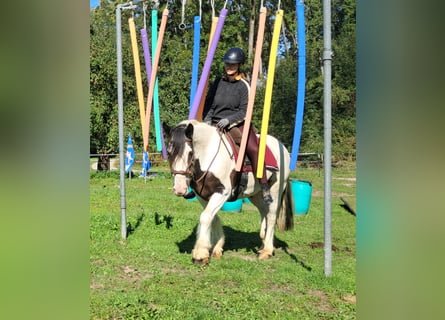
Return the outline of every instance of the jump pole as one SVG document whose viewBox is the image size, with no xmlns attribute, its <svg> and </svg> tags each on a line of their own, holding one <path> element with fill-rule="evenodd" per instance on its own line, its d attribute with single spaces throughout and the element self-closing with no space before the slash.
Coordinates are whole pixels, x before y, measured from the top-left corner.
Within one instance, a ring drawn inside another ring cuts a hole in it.
<svg viewBox="0 0 445 320">
<path fill-rule="evenodd" d="M 296 0 L 297 29 L 298 55 L 298 84 L 297 93 L 296 116 L 293 137 L 293 141 L 290 165 L 290 170 L 292 171 L 296 169 L 299 151 L 303 121 L 304 109 L 305 89 L 306 67 L 306 58 L 305 35 L 304 1 L 305 0 Z"/>
<path fill-rule="evenodd" d="M 216 25 L 215 33 L 212 39 L 210 48 L 206 58 L 202 73 L 199 82 L 198 86 L 189 115 L 189 120 L 196 119 L 197 114 L 200 102 L 203 95 L 204 87 L 206 86 L 207 80 L 209 76 L 211 64 L 213 59 L 225 20 L 228 10 L 225 8 L 223 8 L 220 13 L 217 26 Z"/>
<path fill-rule="evenodd" d="M 202 120 L 202 115 L 204 107 L 205 101 L 205 93 L 207 92 L 209 76 L 208 74 L 203 92 L 196 117 L 197 120 L 200 121 Z M 218 17 L 212 17 L 212 23 L 209 38 L 209 40 L 207 52 L 209 52 L 211 44 L 215 31 L 216 27 L 218 23 Z"/>
<path fill-rule="evenodd" d="M 191 88 L 190 93 L 190 106 L 192 105 L 196 91 L 197 87 L 198 79 L 199 59 L 200 53 L 200 37 L 201 21 L 201 17 L 199 16 L 195 16 L 194 19 L 194 44 L 193 48 L 192 71 Z"/>
<path fill-rule="evenodd" d="M 258 166 L 256 174 L 257 178 L 261 178 L 263 173 L 266 145 L 268 126 L 270 112 L 272 93 L 274 78 L 276 59 L 281 26 L 283 17 L 284 11 L 280 9 L 276 12 L 276 17 L 272 39 L 268 70 L 264 104 L 262 121 L 261 128 L 259 149 L 258 162 Z"/>
<path fill-rule="evenodd" d="M 155 78 L 150 80 L 154 82 L 153 103 L 154 121 L 156 144 L 157 151 L 161 151 L 162 147 L 161 141 L 160 126 L 161 128 L 160 121 L 159 105 L 158 86 L 158 80 L 159 79 Z M 152 48 L 153 52 L 153 56 L 155 56 L 157 51 L 157 10 L 152 10 L 152 41 L 153 43 Z M 164 18 L 165 10 L 163 16 L 161 20 L 161 25 L 160 30 L 162 27 L 162 22 Z M 164 28 L 165 31 L 165 25 Z M 162 44 L 162 39 L 161 42 Z"/>
<path fill-rule="evenodd" d="M 144 100 L 144 96 L 143 92 L 141 72 L 140 63 L 139 52 L 137 44 L 136 31 L 134 20 L 134 18 L 128 18 L 130 35 L 132 47 L 133 56 L 136 81 L 138 101 L 139 106 L 141 126 L 143 131 L 143 140 L 146 136 L 144 133 L 145 128 L 144 123 L 145 119 Z M 144 145 L 147 143 L 144 139 Z"/>
<path fill-rule="evenodd" d="M 249 95 L 249 99 L 247 109 L 242 137 L 237 161 L 235 171 L 240 172 L 244 161 L 245 153 L 248 137 L 250 130 L 251 120 L 253 112 L 253 108 L 255 100 L 256 88 L 261 60 L 262 45 L 263 43 L 265 26 L 267 11 L 266 7 L 263 6 L 260 10 L 259 21 L 259 25 L 256 44 L 254 61 L 251 84 Z"/>
<path fill-rule="evenodd" d="M 146 70 L 147 78 L 147 82 L 149 85 L 150 81 L 150 78 L 152 70 L 151 63 L 151 59 L 150 52 L 148 44 L 148 38 L 147 31 L 145 28 L 141 29 L 141 37 L 144 55 L 145 66 Z M 145 109 L 144 111 L 144 116 L 145 114 Z M 144 123 L 145 121 L 145 116 L 144 118 Z"/>
<path fill-rule="evenodd" d="M 145 120 L 146 132 L 145 130 L 147 144 L 144 144 L 144 150 L 148 152 L 148 142 L 150 121 L 152 104 L 153 104 L 153 96 L 156 76 L 162 44 L 164 34 L 169 11 L 167 8 L 163 10 L 162 18 L 159 32 L 159 36 L 157 40 L 155 54 L 153 60 L 152 72 L 151 74 L 149 87 L 147 100 L 146 111 L 146 122 Z"/>
<path fill-rule="evenodd" d="M 145 21 L 146 18 L 145 13 L 145 7 L 144 10 L 144 28 L 141 29 L 141 40 L 143 49 L 145 66 L 146 72 L 147 81 L 147 85 L 149 85 L 152 68 L 151 67 L 151 59 L 149 47 L 148 42 L 148 38 L 146 26 Z M 141 123 L 141 126 L 144 133 L 145 127 L 145 110 L 143 109 L 144 118 L 143 119 Z M 146 184 L 147 171 L 145 167 L 142 168 L 142 169 L 144 173 L 144 181 Z M 148 159 L 148 152 L 145 150 L 143 150 L 143 157 Z M 146 144 L 144 140 L 144 145 Z M 144 167 L 144 162 L 142 164 Z M 147 140 L 147 144 L 148 146 L 148 142 Z M 144 138 L 145 140 L 145 135 Z"/>
</svg>

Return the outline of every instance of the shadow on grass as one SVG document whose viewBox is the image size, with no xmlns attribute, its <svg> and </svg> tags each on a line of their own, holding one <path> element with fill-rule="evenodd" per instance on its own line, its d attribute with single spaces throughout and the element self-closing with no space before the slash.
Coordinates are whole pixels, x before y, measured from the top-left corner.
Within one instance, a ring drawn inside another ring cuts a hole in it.
<svg viewBox="0 0 445 320">
<path fill-rule="evenodd" d="M 143 213 L 139 215 L 134 226 L 131 223 L 131 222 L 127 224 L 127 236 L 128 236 L 132 235 L 141 224 L 145 217 L 145 214 Z"/>
<path fill-rule="evenodd" d="M 170 229 L 172 226 L 173 228 L 173 217 L 169 215 L 162 215 L 162 216 L 157 212 L 155 212 L 155 216 L 154 217 L 155 221 L 155 225 L 159 225 L 165 223 L 167 229 Z"/>
<path fill-rule="evenodd" d="M 262 243 L 258 232 L 247 232 L 239 231 L 227 226 L 223 226 L 225 237 L 224 251 L 236 251 L 242 250 L 248 252 L 258 253 L 258 249 Z M 179 252 L 191 254 L 193 248 L 196 240 L 196 232 L 197 226 L 195 226 L 189 236 L 180 242 L 176 242 Z M 296 263 L 300 265 L 307 270 L 311 272 L 312 268 L 301 261 L 293 254 L 288 252 L 288 244 L 274 236 L 274 245 L 276 249 L 281 249 Z"/>
</svg>

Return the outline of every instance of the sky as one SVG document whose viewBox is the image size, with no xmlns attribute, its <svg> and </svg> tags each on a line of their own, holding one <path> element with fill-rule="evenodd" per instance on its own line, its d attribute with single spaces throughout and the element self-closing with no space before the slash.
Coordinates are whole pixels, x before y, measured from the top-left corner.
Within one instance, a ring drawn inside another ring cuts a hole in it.
<svg viewBox="0 0 445 320">
<path fill-rule="evenodd" d="M 90 8 L 94 8 L 94 7 L 98 6 L 99 2 L 99 0 L 90 0 Z"/>
</svg>

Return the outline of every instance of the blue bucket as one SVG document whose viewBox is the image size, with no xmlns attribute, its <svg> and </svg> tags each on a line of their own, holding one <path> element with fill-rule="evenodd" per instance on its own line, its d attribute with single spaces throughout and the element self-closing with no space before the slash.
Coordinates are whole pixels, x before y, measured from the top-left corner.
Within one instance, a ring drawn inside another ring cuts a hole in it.
<svg viewBox="0 0 445 320">
<path fill-rule="evenodd" d="M 307 214 L 309 209 L 310 205 L 312 190 L 312 186 L 311 182 L 307 181 L 291 179 L 290 184 L 292 195 L 292 208 L 295 215 L 302 215 Z"/>
<path fill-rule="evenodd" d="M 185 200 L 189 201 L 193 201 L 197 200 L 196 194 L 193 198 L 187 199 Z M 191 187 L 188 187 L 188 192 L 193 191 Z"/>
<path fill-rule="evenodd" d="M 228 202 L 230 201 L 226 201 L 222 207 L 221 210 L 223 211 L 240 212 L 242 207 L 243 201 L 241 198 L 234 201 Z"/>
</svg>

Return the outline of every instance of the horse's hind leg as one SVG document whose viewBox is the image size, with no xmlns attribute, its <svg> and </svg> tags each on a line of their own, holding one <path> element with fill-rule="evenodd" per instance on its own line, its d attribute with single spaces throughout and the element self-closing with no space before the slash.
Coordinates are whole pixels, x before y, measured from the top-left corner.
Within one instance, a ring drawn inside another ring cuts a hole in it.
<svg viewBox="0 0 445 320">
<path fill-rule="evenodd" d="M 266 214 L 262 213 L 263 219 L 262 219 L 266 226 L 263 235 L 262 239 L 263 245 L 262 249 L 258 253 L 258 259 L 266 259 L 274 255 L 274 247 L 273 243 L 274 239 L 274 229 L 276 222 L 276 215 L 272 212 L 274 212 L 271 207 Z"/>
<path fill-rule="evenodd" d="M 216 215 L 213 220 L 212 222 L 211 233 L 211 241 L 214 246 L 213 247 L 212 253 L 212 257 L 216 258 L 220 258 L 222 256 L 225 239 L 222 226 L 221 221 L 218 215 Z"/>
<path fill-rule="evenodd" d="M 262 245 L 258 252 L 258 259 L 265 259 L 269 258 L 273 256 L 274 250 L 273 239 L 274 241 L 274 229 L 276 221 L 276 217 L 273 213 L 276 206 L 276 199 L 269 206 L 265 204 L 260 193 L 258 193 L 251 197 L 250 199 L 255 206 L 257 207 L 261 214 L 261 218 L 260 237 L 262 241 Z"/>
</svg>

